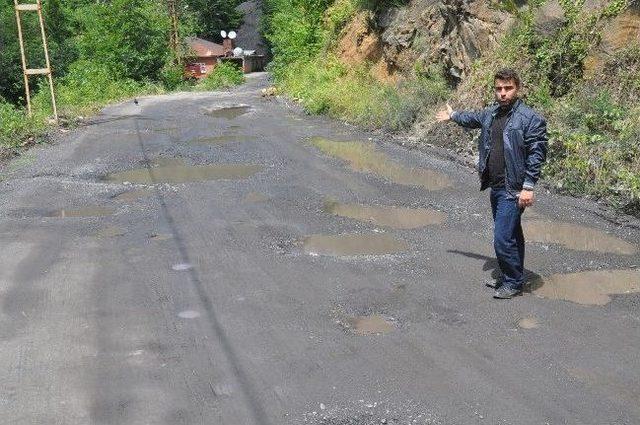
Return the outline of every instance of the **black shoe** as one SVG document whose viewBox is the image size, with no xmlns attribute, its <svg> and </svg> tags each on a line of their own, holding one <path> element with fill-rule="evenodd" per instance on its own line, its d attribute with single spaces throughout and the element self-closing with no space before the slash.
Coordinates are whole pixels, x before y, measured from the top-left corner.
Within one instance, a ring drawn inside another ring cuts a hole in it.
<svg viewBox="0 0 640 425">
<path fill-rule="evenodd" d="M 502 286 L 502 280 L 500 279 L 489 279 L 485 281 L 485 286 L 489 287 L 490 288 L 497 289 Z"/>
<path fill-rule="evenodd" d="M 523 290 L 519 288 L 517 289 L 506 286 L 500 286 L 495 292 L 493 296 L 494 298 L 499 299 L 510 299 L 515 296 L 521 295 Z"/>
</svg>

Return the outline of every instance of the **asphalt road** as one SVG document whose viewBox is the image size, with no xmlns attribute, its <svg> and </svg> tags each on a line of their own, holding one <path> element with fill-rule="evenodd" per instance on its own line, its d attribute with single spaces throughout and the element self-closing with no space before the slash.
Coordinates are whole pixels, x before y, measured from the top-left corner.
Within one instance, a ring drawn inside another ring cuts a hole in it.
<svg viewBox="0 0 640 425">
<path fill-rule="evenodd" d="M 35 148 L 5 167 L 0 185 L 0 366 L 0 424 L 270 424 L 640 424 L 640 270 L 640 222 L 627 218 L 622 226 L 606 219 L 597 204 L 538 191 L 539 202 L 527 216 L 527 271 L 532 282 L 527 293 L 510 301 L 496 301 L 482 282 L 496 273 L 487 193 L 479 193 L 473 171 L 435 154 L 408 150 L 376 133 L 367 133 L 325 118 L 305 116 L 279 100 L 259 96 L 267 76 L 254 74 L 246 85 L 227 93 L 180 94 L 146 98 L 108 107 L 91 123 L 68 133 L 53 145 Z"/>
</svg>

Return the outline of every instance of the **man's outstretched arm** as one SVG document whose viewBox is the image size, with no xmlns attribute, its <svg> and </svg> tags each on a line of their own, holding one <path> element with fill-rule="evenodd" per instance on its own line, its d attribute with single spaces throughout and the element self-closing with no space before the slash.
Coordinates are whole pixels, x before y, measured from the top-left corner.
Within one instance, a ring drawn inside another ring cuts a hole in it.
<svg viewBox="0 0 640 425">
<path fill-rule="evenodd" d="M 436 121 L 441 122 L 451 120 L 464 127 L 469 128 L 482 128 L 482 112 L 470 111 L 454 111 L 448 103 L 445 110 L 441 110 L 436 113 Z"/>
</svg>

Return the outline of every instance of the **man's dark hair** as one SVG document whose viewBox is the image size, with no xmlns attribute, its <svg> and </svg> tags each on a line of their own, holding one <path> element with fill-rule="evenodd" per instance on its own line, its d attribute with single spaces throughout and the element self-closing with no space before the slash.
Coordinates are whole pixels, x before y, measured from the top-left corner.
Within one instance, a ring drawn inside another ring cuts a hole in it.
<svg viewBox="0 0 640 425">
<path fill-rule="evenodd" d="M 521 84 L 520 78 L 518 74 L 514 69 L 510 68 L 505 68 L 497 71 L 494 76 L 494 81 L 499 80 L 506 81 L 513 80 L 518 88 L 519 88 Z"/>
</svg>

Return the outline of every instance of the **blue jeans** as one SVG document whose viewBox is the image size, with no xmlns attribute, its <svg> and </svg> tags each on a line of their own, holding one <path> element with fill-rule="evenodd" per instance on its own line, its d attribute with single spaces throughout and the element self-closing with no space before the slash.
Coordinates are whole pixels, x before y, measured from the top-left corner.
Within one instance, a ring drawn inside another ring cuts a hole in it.
<svg viewBox="0 0 640 425">
<path fill-rule="evenodd" d="M 492 188 L 490 197 L 493 217 L 494 221 L 494 247 L 499 267 L 503 276 L 502 284 L 513 289 L 522 289 L 524 282 L 524 267 L 525 245 L 524 237 L 521 224 L 521 216 L 524 210 L 517 205 L 518 200 L 511 197 L 504 188 Z"/>
</svg>

